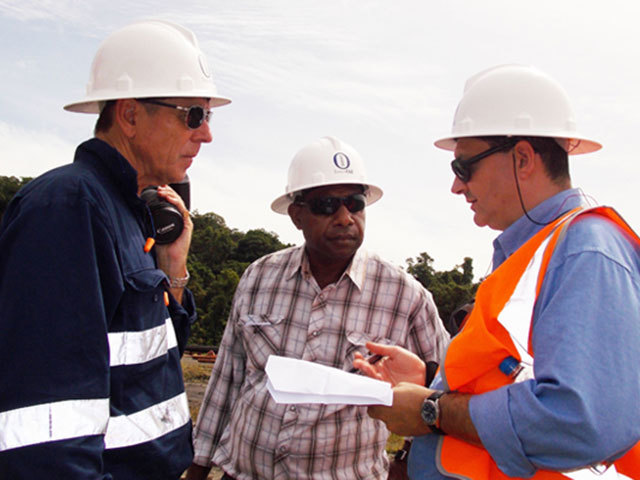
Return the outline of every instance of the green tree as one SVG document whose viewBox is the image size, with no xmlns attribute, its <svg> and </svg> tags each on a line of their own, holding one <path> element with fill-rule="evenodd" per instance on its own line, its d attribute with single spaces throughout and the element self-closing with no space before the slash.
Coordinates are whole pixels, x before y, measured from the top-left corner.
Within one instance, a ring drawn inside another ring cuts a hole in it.
<svg viewBox="0 0 640 480">
<path fill-rule="evenodd" d="M 22 187 L 32 180 L 32 177 L 12 177 L 0 176 L 0 220 L 1 220 L 10 201 L 17 192 Z"/>
<path fill-rule="evenodd" d="M 406 271 L 416 278 L 425 288 L 429 289 L 430 287 L 436 272 L 433 266 L 434 259 L 425 252 L 421 252 L 416 259 L 409 258 L 405 261 L 408 265 Z"/>
<path fill-rule="evenodd" d="M 246 262 L 250 263 L 267 254 L 285 247 L 279 240 L 276 234 L 267 232 L 263 229 L 248 230 L 245 235 L 239 241 L 234 255 L 234 259 L 240 262 Z"/>
<path fill-rule="evenodd" d="M 445 325 L 449 327 L 449 321 L 453 312 L 463 305 L 473 300 L 479 283 L 473 283 L 473 260 L 469 257 L 465 257 L 462 264 L 456 266 L 450 271 L 436 271 L 433 266 L 433 258 L 423 251 L 416 259 L 407 258 L 407 271 L 432 293 L 441 319 Z"/>
<path fill-rule="evenodd" d="M 237 241 L 234 237 L 232 230 L 228 228 L 223 218 L 215 213 L 206 213 L 201 215 L 196 212 L 193 216 L 194 229 L 189 256 L 189 260 L 196 260 L 209 267 L 215 272 L 219 272 L 226 261 L 230 259 L 237 247 Z"/>
<path fill-rule="evenodd" d="M 192 329 L 190 343 L 205 345 L 219 345 L 230 311 L 232 299 L 240 277 L 234 270 L 224 269 L 218 274 L 212 274 L 210 269 L 199 264 L 189 266 L 194 269 L 196 282 L 192 289 L 196 302 L 198 318 Z"/>
<path fill-rule="evenodd" d="M 192 328 L 191 343 L 217 346 L 220 341 L 230 312 L 233 296 L 241 275 L 250 263 L 267 254 L 289 246 L 280 242 L 277 235 L 261 229 L 250 230 L 246 233 L 228 228 L 223 218 L 213 213 L 200 214 L 196 212 L 193 217 L 194 231 L 188 261 L 188 266 L 192 279 L 189 286 L 194 295 L 198 313 L 198 319 Z"/>
</svg>

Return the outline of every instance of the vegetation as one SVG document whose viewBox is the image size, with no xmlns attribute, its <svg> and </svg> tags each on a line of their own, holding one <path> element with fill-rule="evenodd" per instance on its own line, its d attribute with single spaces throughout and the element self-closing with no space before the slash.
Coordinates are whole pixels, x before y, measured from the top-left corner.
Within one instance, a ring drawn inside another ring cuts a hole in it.
<svg viewBox="0 0 640 480">
<path fill-rule="evenodd" d="M 249 264 L 264 255 L 289 246 L 282 243 L 276 234 L 259 228 L 244 233 L 228 227 L 222 217 L 214 213 L 194 213 L 194 232 L 188 262 L 191 279 L 189 286 L 194 295 L 199 318 L 192 329 L 190 344 L 217 346 L 221 339 L 231 307 L 231 302 L 240 277 Z M 448 271 L 436 271 L 433 266 L 434 259 L 423 251 L 416 258 L 408 258 L 406 270 L 425 286 L 433 295 L 441 317 L 446 323 L 455 309 L 473 298 L 477 285 L 473 283 L 473 273 L 472 258 L 464 258 L 463 263 Z M 31 178 L 0 177 L 0 219 L 12 197 Z"/>
<path fill-rule="evenodd" d="M 213 213 L 200 214 L 196 212 L 193 217 L 194 231 L 188 262 L 188 268 L 192 277 L 189 286 L 194 295 L 198 313 L 198 319 L 192 330 L 190 343 L 205 345 L 219 345 L 231 307 L 231 303 L 235 289 L 243 272 L 249 264 L 266 254 L 279 250 L 288 246 L 280 242 L 277 235 L 261 229 L 256 229 L 243 233 L 227 227 L 223 218 Z"/>
<path fill-rule="evenodd" d="M 10 201 L 20 188 L 28 183 L 33 178 L 29 177 L 23 177 L 19 178 L 13 177 L 0 176 L 0 221 Z"/>
<path fill-rule="evenodd" d="M 473 282 L 473 269 L 471 257 L 465 257 L 462 264 L 449 271 L 436 271 L 433 267 L 434 259 L 424 252 L 414 259 L 407 259 L 407 271 L 432 293 L 441 318 L 447 327 L 452 314 L 460 307 L 472 301 L 479 284 Z"/>
</svg>

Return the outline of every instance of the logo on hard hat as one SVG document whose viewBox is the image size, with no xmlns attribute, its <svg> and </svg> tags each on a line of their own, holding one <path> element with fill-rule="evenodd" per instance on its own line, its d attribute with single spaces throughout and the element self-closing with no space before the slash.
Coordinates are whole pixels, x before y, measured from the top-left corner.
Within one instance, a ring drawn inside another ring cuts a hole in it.
<svg viewBox="0 0 640 480">
<path fill-rule="evenodd" d="M 350 161 L 349 157 L 345 154 L 341 152 L 339 152 L 334 155 L 333 160 L 333 161 L 337 168 L 344 170 L 348 169 L 350 165 Z"/>
</svg>

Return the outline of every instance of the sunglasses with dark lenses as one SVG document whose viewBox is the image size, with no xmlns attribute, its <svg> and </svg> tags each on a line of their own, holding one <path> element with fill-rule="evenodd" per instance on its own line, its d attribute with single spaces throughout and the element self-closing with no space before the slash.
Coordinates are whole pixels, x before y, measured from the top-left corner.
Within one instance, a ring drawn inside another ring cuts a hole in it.
<svg viewBox="0 0 640 480">
<path fill-rule="evenodd" d="M 153 99 L 137 99 L 139 102 L 162 106 L 176 109 L 181 111 L 186 112 L 185 122 L 188 128 L 194 130 L 199 128 L 206 120 L 207 124 L 210 120 L 212 112 L 211 110 L 205 110 L 205 108 L 199 105 L 194 105 L 187 107 L 168 103 Z"/>
<path fill-rule="evenodd" d="M 323 197 L 315 198 L 305 201 L 300 197 L 294 201 L 299 205 L 307 205 L 312 213 L 316 215 L 321 215 L 328 216 L 332 215 L 338 211 L 343 204 L 349 212 L 353 213 L 358 212 L 364 209 L 366 205 L 366 196 L 363 194 L 354 194 L 344 197 Z"/>
<path fill-rule="evenodd" d="M 493 147 L 492 147 L 487 150 L 465 160 L 456 157 L 451 163 L 452 170 L 458 179 L 467 184 L 471 179 L 473 172 L 471 166 L 484 158 L 485 158 L 495 153 L 507 150 L 513 147 L 517 143 L 517 139 L 511 139 L 504 143 Z"/>
</svg>

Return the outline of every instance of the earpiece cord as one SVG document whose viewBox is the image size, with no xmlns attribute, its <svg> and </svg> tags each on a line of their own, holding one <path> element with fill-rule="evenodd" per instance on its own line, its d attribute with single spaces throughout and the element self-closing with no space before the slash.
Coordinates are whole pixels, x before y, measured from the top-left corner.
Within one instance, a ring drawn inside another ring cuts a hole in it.
<svg viewBox="0 0 640 480">
<path fill-rule="evenodd" d="M 537 221 L 532 218 L 527 211 L 524 204 L 519 183 L 517 176 L 516 165 L 516 160 L 515 153 L 512 154 L 513 162 L 514 177 L 515 179 L 516 185 L 519 198 L 522 209 L 526 217 L 533 223 L 540 226 L 545 226 L 552 222 L 553 220 L 543 223 Z"/>
</svg>

